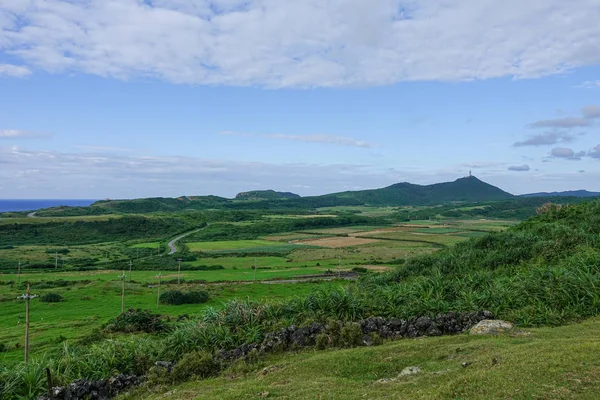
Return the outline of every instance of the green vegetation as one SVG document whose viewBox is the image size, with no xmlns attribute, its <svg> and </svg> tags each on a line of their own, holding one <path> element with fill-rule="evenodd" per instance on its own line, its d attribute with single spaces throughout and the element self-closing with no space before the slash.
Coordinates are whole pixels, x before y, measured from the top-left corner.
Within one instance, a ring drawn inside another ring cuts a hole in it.
<svg viewBox="0 0 600 400">
<path fill-rule="evenodd" d="M 64 299 L 60 294 L 56 293 L 46 293 L 40 297 L 40 301 L 42 302 L 51 303 L 55 303 L 62 302 Z"/>
<path fill-rule="evenodd" d="M 177 290 L 170 290 L 165 292 L 160 295 L 159 300 L 161 304 L 175 305 L 190 304 L 199 304 L 206 303 L 209 299 L 209 294 L 205 291 L 193 291 L 185 293 Z"/>
<path fill-rule="evenodd" d="M 271 190 L 260 190 L 256 191 L 242 192 L 236 195 L 235 200 L 265 200 L 282 199 L 299 198 L 300 196 L 296 194 L 288 192 L 278 192 Z"/>
<path fill-rule="evenodd" d="M 468 179 L 448 186 L 409 188 L 402 184 L 383 193 L 369 193 L 349 198 L 349 203 L 369 200 L 382 206 L 348 205 L 316 210 L 297 208 L 304 197 L 273 200 L 233 200 L 213 198 L 149 199 L 139 204 L 152 210 L 156 204 L 167 205 L 179 213 L 156 212 L 140 215 L 103 216 L 97 219 L 52 216 L 15 223 L 0 223 L 0 270 L 11 271 L 0 275 L 0 301 L 3 305 L 0 364 L 12 366 L 0 372 L 0 390 L 28 398 L 44 389 L 34 377 L 48 365 L 62 384 L 79 377 L 98 379 L 119 372 L 145 374 L 158 385 L 172 384 L 195 376 L 200 378 L 254 368 L 265 360 L 254 359 L 249 365 L 213 364 L 215 353 L 246 344 L 255 344 L 282 328 L 322 323 L 330 327 L 314 343 L 318 348 L 351 347 L 362 341 L 357 321 L 373 316 L 408 319 L 450 312 L 487 310 L 522 327 L 560 325 L 600 314 L 600 202 L 545 207 L 538 199 L 522 198 L 483 203 L 448 203 L 438 206 L 387 206 L 394 193 L 450 193 L 456 188 L 481 187 L 481 182 Z M 32 301 L 32 352 L 36 361 L 26 368 L 15 362 L 22 357 L 23 302 L 15 299 L 24 291 L 28 281 L 34 294 L 42 296 Z M 304 276 L 323 275 L 330 278 L 350 270 L 361 275 L 357 282 L 340 281 L 295 283 Z M 136 201 L 100 202 L 95 207 L 108 207 L 112 213 L 138 210 Z M 157 360 L 179 361 L 179 372 L 167 376 L 152 367 Z M 541 214 L 517 225 L 513 219 L 495 220 L 483 214 L 517 217 L 537 209 Z M 182 233 L 205 227 L 180 241 L 176 253 L 168 256 L 167 241 Z M 121 308 L 121 282 L 118 276 L 125 271 L 125 304 L 131 310 L 115 318 Z M 146 310 L 157 308 L 157 273 L 163 273 L 159 315 Z M 222 204 L 221 209 L 194 208 L 199 204 Z M 54 296 L 65 301 L 45 303 L 41 299 Z M 476 193 L 499 194 L 486 186 Z M 293 205 L 262 209 L 276 202 Z M 15 273 L 20 260 L 21 277 Z M 264 283 L 245 284 L 255 279 Z M 276 278 L 287 282 L 268 282 Z"/>
<path fill-rule="evenodd" d="M 113 218 L 103 221 L 50 222 L 39 224 L 27 223 L 21 224 L 17 223 L 0 225 L 0 245 L 22 245 L 33 244 L 58 245 L 109 242 L 107 241 L 155 238 L 162 238 L 166 235 L 173 235 L 188 230 L 197 225 L 187 219 L 171 217 L 126 216 L 121 218 Z"/>
<path fill-rule="evenodd" d="M 600 351 L 600 345 L 597 334 L 600 329 L 600 319 L 596 318 L 583 323 L 556 328 L 532 329 L 519 334 L 496 337 L 483 337 L 466 335 L 388 342 L 381 346 L 332 351 L 303 351 L 295 354 L 276 355 L 241 365 L 237 364 L 223 371 L 218 377 L 192 381 L 176 386 L 153 386 L 137 390 L 121 399 L 161 399 L 167 396 L 174 400 L 209 398 L 228 400 L 244 398 L 251 394 L 268 398 L 310 400 L 319 398 L 336 399 L 478 399 L 596 399 L 600 388 L 600 364 L 597 355 Z M 398 378 L 400 373 L 409 366 L 419 366 L 423 372 Z"/>
</svg>

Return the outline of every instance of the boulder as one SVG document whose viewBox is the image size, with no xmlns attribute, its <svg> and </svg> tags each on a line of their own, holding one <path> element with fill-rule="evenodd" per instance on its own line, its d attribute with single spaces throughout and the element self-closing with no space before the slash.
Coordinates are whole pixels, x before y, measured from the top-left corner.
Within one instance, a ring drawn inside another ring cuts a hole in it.
<svg viewBox="0 0 600 400">
<path fill-rule="evenodd" d="M 470 329 L 470 334 L 475 335 L 496 335 L 512 330 L 515 326 L 511 323 L 506 321 L 500 320 L 482 320 Z"/>
<path fill-rule="evenodd" d="M 404 368 L 401 372 L 398 377 L 400 377 L 417 374 L 421 372 L 422 371 L 420 367 L 416 366 L 409 366 L 411 367 Z"/>
</svg>

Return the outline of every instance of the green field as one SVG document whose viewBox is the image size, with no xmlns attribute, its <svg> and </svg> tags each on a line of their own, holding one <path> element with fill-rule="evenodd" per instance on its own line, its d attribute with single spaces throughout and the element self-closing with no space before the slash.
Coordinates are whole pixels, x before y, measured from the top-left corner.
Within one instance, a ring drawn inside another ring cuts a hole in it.
<svg viewBox="0 0 600 400">
<path fill-rule="evenodd" d="M 136 248 L 151 249 L 155 249 L 161 245 L 161 242 L 145 242 L 143 243 L 138 243 L 131 246 L 129 247 Z"/>
<path fill-rule="evenodd" d="M 115 270 L 103 273 L 80 273 L 34 274 L 22 278 L 32 282 L 51 281 L 61 279 L 75 282 L 69 286 L 47 289 L 32 289 L 32 293 L 39 295 L 47 293 L 58 293 L 64 297 L 65 301 L 58 303 L 41 303 L 38 298 L 31 301 L 31 350 L 33 355 L 40 355 L 55 348 L 63 341 L 79 339 L 120 313 L 121 301 L 121 283 Z M 217 285 L 189 284 L 184 282 L 180 287 L 176 284 L 161 284 L 161 290 L 176 289 L 186 291 L 202 289 L 208 291 L 211 299 L 208 303 L 197 305 L 162 305 L 157 309 L 161 313 L 175 317 L 181 314 L 196 314 L 209 306 L 219 308 L 226 301 L 236 298 L 250 298 L 256 300 L 273 301 L 307 294 L 316 287 L 323 287 L 344 285 L 344 282 L 269 284 L 260 283 Z M 8 346 L 10 351 L 0 354 L 0 364 L 18 360 L 22 357 L 24 326 L 24 303 L 14 299 L 24 292 L 24 285 L 5 284 L 17 277 L 0 275 L 0 303 L 2 303 L 2 318 L 0 318 L 0 342 Z M 156 309 L 157 284 L 156 271 L 141 271 L 133 273 L 133 282 L 126 282 L 126 308 Z M 198 272 L 182 273 L 182 279 L 187 280 L 207 278 Z M 222 274 L 218 280 L 236 280 L 244 277 L 241 270 L 237 276 Z M 269 274 L 269 271 L 258 270 L 256 275 L 262 279 L 268 279 L 279 274 Z M 164 281 L 178 278 L 176 272 L 161 276 Z M 248 272 L 247 280 L 252 279 L 252 275 Z M 207 271 L 208 274 L 221 271 Z"/>
<path fill-rule="evenodd" d="M 282 247 L 270 241 L 266 240 L 240 240 L 236 241 L 226 241 L 204 242 L 190 242 L 185 244 L 190 248 L 191 251 L 211 251 L 232 250 L 236 250 L 256 248 L 267 247 L 265 248 Z"/>
</svg>

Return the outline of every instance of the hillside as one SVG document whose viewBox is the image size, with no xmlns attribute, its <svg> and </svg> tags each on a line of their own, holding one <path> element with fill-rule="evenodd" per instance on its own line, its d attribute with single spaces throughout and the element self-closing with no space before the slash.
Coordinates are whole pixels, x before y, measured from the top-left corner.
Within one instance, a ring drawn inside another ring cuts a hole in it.
<svg viewBox="0 0 600 400">
<path fill-rule="evenodd" d="M 592 192 L 585 190 L 573 190 L 575 191 L 551 192 L 541 192 L 528 194 L 520 195 L 520 197 L 579 197 L 583 198 L 592 197 L 600 197 L 600 192 Z"/>
<path fill-rule="evenodd" d="M 398 183 L 385 188 L 359 191 L 350 191 L 317 196 L 301 197 L 297 194 L 270 190 L 243 192 L 238 194 L 234 200 L 216 196 L 185 196 L 177 198 L 151 198 L 127 200 L 104 200 L 96 202 L 89 207 L 76 207 L 45 210 L 38 215 L 50 216 L 67 215 L 93 215 L 113 213 L 132 213 L 171 212 L 187 210 L 204 210 L 217 209 L 246 210 L 257 209 L 274 211 L 279 210 L 312 210 L 316 208 L 339 206 L 404 206 L 408 205 L 417 206 L 437 205 L 455 202 L 485 202 L 516 199 L 516 197 L 475 177 L 465 177 L 455 181 L 430 185 L 419 185 L 408 183 Z"/>
<path fill-rule="evenodd" d="M 256 191 L 242 192 L 237 194 L 235 197 L 236 200 L 270 200 L 285 199 L 300 198 L 301 196 L 294 193 L 288 192 L 279 192 L 272 190 L 258 190 Z"/>
<path fill-rule="evenodd" d="M 419 185 L 403 182 L 381 189 L 358 191 L 351 191 L 327 195 L 323 197 L 342 199 L 353 199 L 366 205 L 379 206 L 426 205 L 441 204 L 451 202 L 475 202 L 505 200 L 515 198 L 513 195 L 472 176 L 458 179 L 454 181 L 429 185 Z"/>
<path fill-rule="evenodd" d="M 476 337 L 467 335 L 392 342 L 380 346 L 333 351 L 310 351 L 276 356 L 252 365 L 243 365 L 245 369 L 231 368 L 217 377 L 189 382 L 175 387 L 138 390 L 130 399 L 163 399 L 167 396 L 174 400 L 197 398 L 231 400 L 252 397 L 247 394 L 256 394 L 256 398 L 307 400 L 318 399 L 447 399 L 596 399 L 600 388 L 598 355 L 600 348 L 597 333 L 600 328 L 600 318 L 595 318 L 582 323 L 556 328 L 529 329 L 521 334 L 493 337 Z M 403 369 L 410 366 L 419 366 L 422 373 L 397 378 Z"/>
</svg>

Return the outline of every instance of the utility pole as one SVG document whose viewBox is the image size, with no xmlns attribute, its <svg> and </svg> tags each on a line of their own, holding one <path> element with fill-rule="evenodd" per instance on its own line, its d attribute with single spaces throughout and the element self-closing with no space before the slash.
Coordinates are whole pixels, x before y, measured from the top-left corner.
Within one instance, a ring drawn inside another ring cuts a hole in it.
<svg viewBox="0 0 600 400">
<path fill-rule="evenodd" d="M 129 282 L 131 282 L 132 268 L 132 262 L 130 259 L 129 266 Z"/>
<path fill-rule="evenodd" d="M 125 288 L 125 274 L 124 272 L 118 277 L 121 279 L 122 283 L 122 289 L 121 298 L 122 302 L 121 307 L 121 314 L 124 314 L 124 306 Z"/>
<path fill-rule="evenodd" d="M 28 282 L 27 286 L 26 293 L 17 298 L 20 299 L 26 300 L 26 318 L 25 325 L 26 323 L 25 342 L 25 362 L 27 365 L 29 358 L 29 342 L 30 320 L 29 316 L 30 314 L 30 300 L 37 297 L 37 295 L 30 295 L 30 285 Z"/>
<path fill-rule="evenodd" d="M 177 259 L 178 263 L 178 285 L 180 285 L 180 279 L 181 263 L 182 259 L 180 258 Z"/>
<path fill-rule="evenodd" d="M 257 260 L 258 259 L 254 258 L 254 282 L 256 282 L 256 276 L 257 264 Z"/>
<path fill-rule="evenodd" d="M 162 273 L 160 273 L 157 275 L 158 281 L 157 299 L 157 310 L 159 307 L 160 291 L 161 285 L 161 281 Z"/>
<path fill-rule="evenodd" d="M 21 277 L 21 261 L 19 261 L 18 264 L 18 282 L 20 285 Z"/>
<path fill-rule="evenodd" d="M 55 255 L 55 269 L 57 269 L 58 263 L 58 252 L 56 252 Z"/>
<path fill-rule="evenodd" d="M 341 257 L 342 256 L 338 255 L 338 278 L 341 278 Z"/>
<path fill-rule="evenodd" d="M 137 259 L 139 262 L 139 246 L 137 249 Z"/>
</svg>

